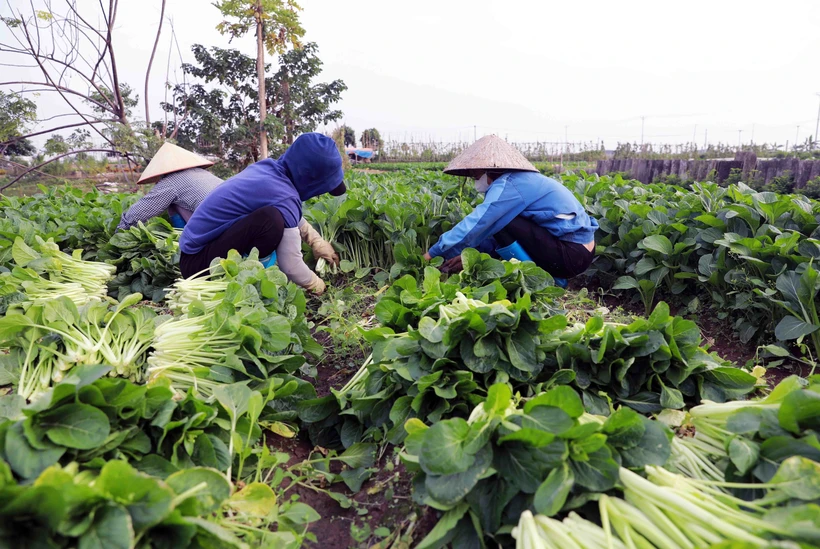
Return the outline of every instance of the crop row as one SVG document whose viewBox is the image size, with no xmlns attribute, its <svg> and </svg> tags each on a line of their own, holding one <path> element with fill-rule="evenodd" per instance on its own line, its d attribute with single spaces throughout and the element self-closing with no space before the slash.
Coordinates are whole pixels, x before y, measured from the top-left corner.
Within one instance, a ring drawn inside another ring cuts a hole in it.
<svg viewBox="0 0 820 549">
<path fill-rule="evenodd" d="M 810 544 L 817 543 L 820 463 L 816 440 L 820 379 L 790 377 L 766 396 L 760 367 L 748 372 L 705 350 L 695 323 L 672 315 L 666 303 L 647 301 L 647 317 L 619 325 L 594 316 L 584 323 L 572 323 L 557 301 L 564 292 L 535 264 L 500 261 L 471 249 L 462 253 L 464 271 L 447 277 L 421 260 L 421 252 L 471 208 L 476 193 L 461 180 L 436 176 L 374 176 L 352 175 L 348 197 L 317 199 L 304 212 L 342 252 L 344 271 L 385 282 L 374 311 L 379 325 L 363 333 L 373 352 L 347 384 L 320 398 L 301 372 L 323 352 L 310 335 L 304 294 L 275 268 L 235 254 L 214 264 L 205 279 L 177 280 L 175 233 L 163 219 L 114 235 L 114 212 L 132 198 L 55 189 L 30 199 L 6 199 L 0 207 L 32 212 L 31 220 L 9 218 L 0 249 L 2 308 L 0 322 L 0 385 L 10 384 L 14 392 L 0 396 L 0 538 L 33 545 L 129 547 L 296 547 L 312 539 L 309 526 L 321 518 L 309 506 L 288 497 L 293 486 L 305 486 L 350 507 L 349 495 L 329 488 L 335 483 L 357 493 L 372 473 L 380 447 L 398 445 L 403 463 L 415 477 L 413 499 L 442 513 L 437 524 L 417 546 L 628 547 L 705 547 L 727 541 L 764 546 L 777 540 Z M 712 215 L 726 226 L 711 253 L 719 255 L 728 230 L 741 231 L 757 218 L 742 203 L 765 213 L 769 198 L 744 194 L 747 189 L 642 187 L 618 180 L 572 177 L 566 181 L 602 222 L 600 269 L 609 260 L 624 277 L 668 239 L 673 251 L 656 257 L 671 264 L 683 239 L 669 232 L 691 230 L 697 254 L 705 189 L 716 196 Z M 287 455 L 271 451 L 268 437 L 309 436 L 323 451 L 291 465 Z M 782 234 L 806 231 L 812 223 L 783 204 L 767 216 Z M 674 296 L 697 284 L 682 261 L 679 269 L 654 281 Z M 609 199 L 632 192 L 636 196 L 623 211 L 653 217 L 617 225 Z M 107 216 L 101 222 L 65 217 L 60 208 L 83 210 L 83 203 Z M 816 275 L 794 259 L 795 284 Z M 751 269 L 728 250 L 736 269 Z M 142 302 L 142 289 L 156 304 Z M 692 207 L 679 217 L 680 204 Z"/>
<path fill-rule="evenodd" d="M 662 184 L 642 185 L 616 177 L 567 176 L 564 181 L 599 221 L 597 258 L 590 273 L 612 282 L 615 289 L 628 290 L 640 298 L 649 311 L 657 293 L 682 296 L 704 295 L 717 312 L 717 317 L 731 320 L 743 343 L 759 340 L 773 341 L 772 335 L 783 344 L 797 342 L 805 355 L 820 357 L 820 323 L 817 312 L 817 296 L 820 286 L 813 263 L 820 255 L 820 203 L 801 196 L 758 192 L 742 184 L 724 188 L 708 183 L 695 183 L 691 189 Z M 787 351 L 769 348 L 779 357 Z"/>
</svg>

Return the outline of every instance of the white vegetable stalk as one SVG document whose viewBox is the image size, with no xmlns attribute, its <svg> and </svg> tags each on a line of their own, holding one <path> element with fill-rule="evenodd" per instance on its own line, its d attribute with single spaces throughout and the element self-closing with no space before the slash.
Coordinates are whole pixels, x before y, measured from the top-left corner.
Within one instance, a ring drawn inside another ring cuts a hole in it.
<svg viewBox="0 0 820 549">
<path fill-rule="evenodd" d="M 521 516 L 518 525 L 512 530 L 512 535 L 516 542 L 516 549 L 627 549 L 627 545 L 616 538 L 608 538 L 606 531 L 600 526 L 583 519 L 575 513 L 570 513 L 568 517 L 561 521 L 541 515 L 533 516 L 530 511 L 524 511 Z"/>
<path fill-rule="evenodd" d="M 708 442 L 703 440 L 708 438 L 699 432 L 695 437 L 685 438 L 673 437 L 671 444 L 671 455 L 666 465 L 668 469 L 690 478 L 721 482 L 725 481 L 724 471 L 714 463 L 729 457 L 722 445 L 713 445 L 710 438 Z"/>
<path fill-rule="evenodd" d="M 37 250 L 26 245 L 22 238 L 18 237 L 15 241 L 12 250 L 17 266 L 11 273 L 4 273 L 3 278 L 5 282 L 19 285 L 32 301 L 55 298 L 64 295 L 70 298 L 78 307 L 92 299 L 106 297 L 106 285 L 116 273 L 116 267 L 105 263 L 86 261 L 81 258 L 82 250 L 75 250 L 72 256 L 59 250 L 58 245 L 51 240 L 45 241 L 37 236 Z M 37 268 L 42 274 L 27 266 L 34 266 L 35 262 L 39 262 Z"/>
<path fill-rule="evenodd" d="M 38 392 L 48 389 L 52 383 L 59 383 L 75 365 L 109 364 L 114 367 L 110 375 L 126 376 L 140 382 L 146 353 L 152 342 L 154 311 L 128 308 L 143 298 L 140 294 L 133 294 L 110 310 L 107 303 L 90 303 L 79 309 L 80 316 L 76 322 L 67 325 L 30 323 L 24 327 L 19 336 L 29 341 L 22 365 L 17 392 L 29 400 Z"/>
<path fill-rule="evenodd" d="M 620 479 L 624 489 L 624 499 L 601 494 L 599 501 L 601 526 L 587 521 L 572 513 L 562 521 L 524 511 L 512 533 L 518 549 L 697 549 L 726 541 L 744 542 L 759 547 L 767 547 L 772 543 L 762 535 L 769 535 L 782 539 L 789 539 L 789 533 L 763 520 L 764 507 L 751 502 L 746 502 L 717 490 L 707 482 L 689 479 L 658 467 L 646 466 L 647 479 L 625 468 L 620 469 Z"/>
<path fill-rule="evenodd" d="M 230 280 L 225 277 L 224 273 L 211 274 L 195 278 L 198 275 L 178 280 L 168 292 L 166 296 L 166 301 L 171 309 L 184 314 L 188 312 L 189 305 L 196 301 L 202 302 L 206 310 L 214 308 L 221 302 Z"/>
</svg>

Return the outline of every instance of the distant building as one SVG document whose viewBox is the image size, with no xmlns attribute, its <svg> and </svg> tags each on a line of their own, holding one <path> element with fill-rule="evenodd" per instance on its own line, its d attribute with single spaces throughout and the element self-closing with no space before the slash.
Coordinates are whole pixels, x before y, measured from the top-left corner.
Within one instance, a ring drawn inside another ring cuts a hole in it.
<svg viewBox="0 0 820 549">
<path fill-rule="evenodd" d="M 372 148 L 368 148 L 346 147 L 345 151 L 348 156 L 353 163 L 357 163 L 361 162 L 368 163 L 373 159 L 375 152 Z"/>
</svg>

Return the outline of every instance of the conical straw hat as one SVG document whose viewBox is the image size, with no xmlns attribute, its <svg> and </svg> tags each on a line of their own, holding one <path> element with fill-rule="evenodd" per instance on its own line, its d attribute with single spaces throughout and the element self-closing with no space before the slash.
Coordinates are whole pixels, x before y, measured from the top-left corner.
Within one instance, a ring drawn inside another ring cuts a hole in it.
<svg viewBox="0 0 820 549">
<path fill-rule="evenodd" d="M 213 165 L 213 162 L 173 144 L 166 142 L 160 148 L 142 173 L 137 183 L 142 184 L 156 183 L 164 175 L 186 169 L 198 167 L 208 167 Z"/>
<path fill-rule="evenodd" d="M 488 135 L 478 140 L 450 162 L 444 171 L 445 174 L 464 176 L 470 176 L 472 171 L 491 170 L 518 171 L 538 171 L 521 153 L 502 139 L 494 135 Z"/>
</svg>

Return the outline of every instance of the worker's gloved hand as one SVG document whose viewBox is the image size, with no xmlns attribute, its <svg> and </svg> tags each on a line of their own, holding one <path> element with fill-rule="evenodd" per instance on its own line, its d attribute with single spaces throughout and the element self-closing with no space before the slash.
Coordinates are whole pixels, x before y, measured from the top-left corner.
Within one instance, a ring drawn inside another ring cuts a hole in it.
<svg viewBox="0 0 820 549">
<path fill-rule="evenodd" d="M 314 276 L 310 283 L 303 287 L 309 291 L 310 291 L 316 295 L 321 295 L 326 289 L 326 284 L 321 278 L 314 274 Z"/>
<path fill-rule="evenodd" d="M 324 240 L 322 240 L 311 244 L 311 246 L 315 257 L 324 259 L 328 262 L 338 267 L 340 260 L 338 255 L 330 243 Z"/>
<path fill-rule="evenodd" d="M 317 282 L 316 286 L 312 289 L 313 293 L 317 295 L 322 295 L 326 289 L 326 285 L 324 281 L 320 278 L 317 277 Z"/>
<path fill-rule="evenodd" d="M 321 237 L 321 236 L 309 223 L 305 222 L 299 226 L 300 233 L 302 240 L 308 244 L 311 248 L 315 257 L 324 259 L 331 264 L 338 266 L 339 262 L 339 257 L 332 245 Z"/>
</svg>

